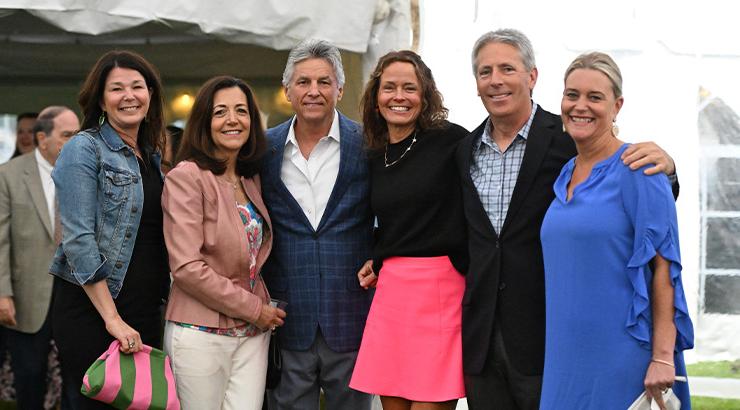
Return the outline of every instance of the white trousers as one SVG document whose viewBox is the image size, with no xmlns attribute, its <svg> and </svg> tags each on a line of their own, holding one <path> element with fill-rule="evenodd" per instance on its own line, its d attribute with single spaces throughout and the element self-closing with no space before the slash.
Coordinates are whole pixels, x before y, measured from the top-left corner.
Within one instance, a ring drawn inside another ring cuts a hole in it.
<svg viewBox="0 0 740 410">
<path fill-rule="evenodd" d="M 170 358 L 179 398 L 183 410 L 260 410 L 263 403 L 267 362 L 267 355 L 270 333 L 266 332 L 252 337 L 238 337 L 222 336 L 180 326 L 167 321 L 165 328 L 164 349 Z"/>
</svg>

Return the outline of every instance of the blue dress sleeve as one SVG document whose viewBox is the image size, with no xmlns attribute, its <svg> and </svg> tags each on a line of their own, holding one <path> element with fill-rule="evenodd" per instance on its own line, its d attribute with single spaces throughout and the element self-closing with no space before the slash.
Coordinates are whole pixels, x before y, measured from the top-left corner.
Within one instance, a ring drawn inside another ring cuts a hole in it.
<svg viewBox="0 0 740 410">
<path fill-rule="evenodd" d="M 628 276 L 633 288 L 632 304 L 625 324 L 627 332 L 642 345 L 649 348 L 652 346 L 652 312 L 650 298 L 653 273 L 648 264 L 657 253 L 670 262 L 670 276 L 674 289 L 674 321 L 677 331 L 675 350 L 680 351 L 692 348 L 694 341 L 693 327 L 689 314 L 681 277 L 681 267 L 676 210 L 671 188 L 667 178 L 664 174 L 644 176 L 643 169 L 632 171 L 625 167 L 622 183 L 622 197 L 624 208 L 632 223 L 634 230 L 633 252 L 627 267 Z"/>
</svg>

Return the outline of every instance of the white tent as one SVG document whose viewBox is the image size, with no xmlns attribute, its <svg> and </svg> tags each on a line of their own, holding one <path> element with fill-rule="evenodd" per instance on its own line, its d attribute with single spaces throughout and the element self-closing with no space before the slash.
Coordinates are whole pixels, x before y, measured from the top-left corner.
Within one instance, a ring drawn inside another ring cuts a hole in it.
<svg viewBox="0 0 740 410">
<path fill-rule="evenodd" d="M 284 68 L 285 52 L 305 38 L 318 38 L 330 41 L 341 49 L 361 56 L 350 61 L 350 69 L 358 93 L 366 74 L 374 65 L 378 56 L 392 49 L 407 48 L 411 45 L 411 0 L 227 0 L 211 1 L 107 0 L 0 0 L 0 88 L 4 94 L 20 93 L 39 96 L 36 104 L 43 107 L 48 85 L 64 88 L 65 95 L 76 95 L 81 79 L 98 56 L 112 48 L 129 48 L 144 53 L 170 83 L 200 84 L 205 78 L 226 73 L 257 81 L 276 78 Z M 0 163 L 9 157 L 15 138 L 10 119 L 0 119 L 0 147 Z M 19 112 L 11 99 L 0 100 L 0 112 Z"/>
<path fill-rule="evenodd" d="M 17 35 L 8 35 L 5 41 L 58 43 L 71 42 L 96 42 L 95 38 L 80 38 L 77 34 L 86 34 L 96 36 L 136 27 L 154 21 L 173 27 L 186 25 L 185 33 L 198 36 L 213 36 L 229 42 L 254 44 L 278 50 L 288 49 L 303 39 L 312 37 L 325 39 L 346 50 L 362 53 L 379 44 L 377 40 L 378 33 L 373 33 L 374 26 L 384 27 L 384 31 L 393 30 L 408 32 L 409 1 L 367 0 L 356 0 L 349 2 L 342 0 L 302 1 L 260 0 L 230 0 L 214 2 L 196 1 L 99 0 L 8 0 L 0 2 L 5 14 L 18 10 L 24 10 L 70 33 L 64 36 L 49 36 L 21 33 Z M 127 41 L 175 43 L 191 40 L 188 35 L 153 36 L 149 33 L 142 33 L 136 38 L 131 38 Z"/>
</svg>

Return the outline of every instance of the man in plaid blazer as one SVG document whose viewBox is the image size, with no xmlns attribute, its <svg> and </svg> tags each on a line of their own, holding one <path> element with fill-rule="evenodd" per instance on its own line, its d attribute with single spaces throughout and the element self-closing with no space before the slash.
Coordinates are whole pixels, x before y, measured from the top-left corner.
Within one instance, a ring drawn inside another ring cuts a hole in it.
<svg viewBox="0 0 740 410">
<path fill-rule="evenodd" d="M 278 332 L 283 358 L 282 382 L 268 394 L 269 409 L 319 409 L 319 389 L 324 391 L 327 409 L 371 409 L 371 396 L 351 390 L 348 386 L 371 301 L 369 294 L 359 286 L 356 273 L 370 256 L 373 220 L 370 209 L 368 172 L 360 126 L 336 111 L 336 103 L 342 96 L 344 77 L 340 54 L 336 47 L 324 41 L 306 40 L 290 52 L 283 77 L 284 91 L 295 112 L 294 118 L 267 131 L 268 148 L 262 173 L 263 197 L 273 221 L 274 238 L 271 256 L 262 271 L 272 297 L 288 302 L 286 323 Z"/>
</svg>

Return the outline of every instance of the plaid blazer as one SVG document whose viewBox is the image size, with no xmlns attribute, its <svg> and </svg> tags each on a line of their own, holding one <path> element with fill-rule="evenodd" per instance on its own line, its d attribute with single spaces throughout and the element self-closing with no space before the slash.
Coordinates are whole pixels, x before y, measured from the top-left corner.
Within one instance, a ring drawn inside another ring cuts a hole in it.
<svg viewBox="0 0 740 410">
<path fill-rule="evenodd" d="M 368 164 L 363 146 L 361 129 L 358 124 L 339 114 L 340 136 L 340 163 L 338 175 L 323 216 L 315 231 L 280 177 L 285 144 L 291 121 L 287 121 L 267 131 L 268 147 L 261 174 L 264 201 L 272 218 L 274 235 L 272 253 L 262 271 L 271 296 L 288 302 L 286 324 L 278 331 L 282 348 L 293 350 L 307 350 L 312 344 L 319 329 L 331 349 L 337 352 L 358 350 L 371 300 L 371 294 L 360 287 L 356 274 L 364 262 L 370 258 L 372 239 L 373 220 L 370 207 Z"/>
</svg>

